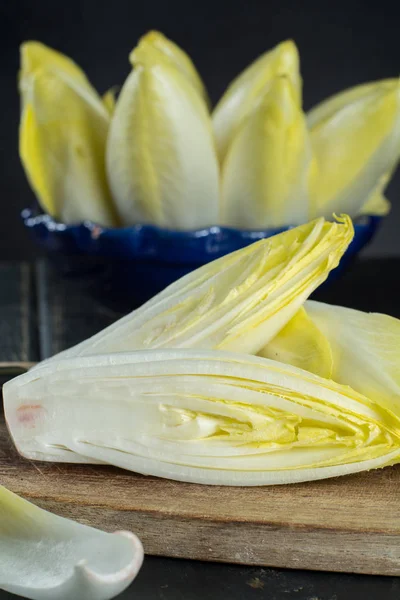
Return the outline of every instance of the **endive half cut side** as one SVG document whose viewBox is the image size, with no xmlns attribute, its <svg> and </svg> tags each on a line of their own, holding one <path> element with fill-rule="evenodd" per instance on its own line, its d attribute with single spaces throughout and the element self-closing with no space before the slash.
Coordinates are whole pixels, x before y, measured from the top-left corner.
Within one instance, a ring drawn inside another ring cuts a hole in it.
<svg viewBox="0 0 400 600">
<path fill-rule="evenodd" d="M 149 223 L 172 229 L 195 229 L 216 224 L 219 217 L 219 172 L 209 113 L 205 103 L 186 76 L 151 49 L 141 51 L 135 62 L 135 67 L 127 79 L 120 93 L 111 123 L 107 146 L 107 172 L 116 207 L 124 224 Z"/>
<path fill-rule="evenodd" d="M 106 533 L 47 512 L 26 501 L 4 488 L 0 486 L 0 588 L 12 593 L 34 600 L 107 600 L 119 594 L 132 582 L 140 568 L 143 560 L 143 548 L 137 537 L 129 532 Z"/>
<path fill-rule="evenodd" d="M 232 140 L 247 117 L 252 111 L 276 77 L 283 76 L 288 77 L 293 85 L 298 105 L 301 106 L 301 90 L 302 84 L 299 69 L 299 56 L 297 47 L 291 39 L 279 44 L 271 50 L 263 54 L 240 74 L 230 85 L 213 111 L 213 124 L 220 162 L 223 163 Z"/>
<path fill-rule="evenodd" d="M 21 46 L 21 60 L 22 64 L 19 82 L 22 100 L 19 145 L 21 159 L 28 178 L 44 210 L 54 217 L 68 223 L 76 223 L 88 219 L 105 226 L 117 225 L 117 221 L 112 203 L 105 172 L 105 152 L 110 116 L 102 100 L 77 65 L 63 55 L 35 42 L 29 42 Z"/>
<path fill-rule="evenodd" d="M 51 359 L 76 355 L 101 354 L 151 348 L 211 348 L 256 353 L 284 327 L 308 297 L 326 278 L 331 270 L 336 267 L 352 239 L 354 231 L 351 220 L 345 216 L 334 223 L 319 219 L 267 239 L 262 240 L 210 263 L 178 280 L 142 306 L 91 338 Z"/>
<path fill-rule="evenodd" d="M 74 454 L 87 463 L 100 461 L 144 474 L 197 483 L 225 485 L 261 485 L 299 482 L 347 474 L 395 463 L 400 458 L 400 420 L 392 412 L 350 388 L 288 365 L 255 356 L 217 351 L 167 349 L 72 358 L 45 364 L 7 383 L 3 389 L 6 419 L 14 442 L 20 453 L 31 459 L 69 461 Z"/>
</svg>

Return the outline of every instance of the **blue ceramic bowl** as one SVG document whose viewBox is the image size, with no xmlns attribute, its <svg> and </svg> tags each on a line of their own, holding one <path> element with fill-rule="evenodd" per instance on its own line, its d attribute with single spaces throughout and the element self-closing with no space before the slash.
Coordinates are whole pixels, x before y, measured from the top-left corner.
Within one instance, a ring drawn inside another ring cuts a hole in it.
<svg viewBox="0 0 400 600">
<path fill-rule="evenodd" d="M 99 297 L 121 310 L 128 310 L 142 303 L 179 278 L 202 265 L 263 238 L 268 238 L 289 228 L 284 228 L 259 231 L 245 231 L 217 226 L 191 231 L 173 231 L 150 225 L 139 225 L 122 228 L 102 228 L 90 222 L 74 225 L 65 225 L 34 209 L 26 209 L 21 213 L 24 224 L 38 244 L 45 249 L 52 260 L 64 274 L 91 276 L 96 283 L 96 292 Z M 371 239 L 379 226 L 382 217 L 364 216 L 355 225 L 355 236 L 340 264 L 330 275 L 329 282 L 338 278 L 346 268 L 348 264 Z"/>
</svg>

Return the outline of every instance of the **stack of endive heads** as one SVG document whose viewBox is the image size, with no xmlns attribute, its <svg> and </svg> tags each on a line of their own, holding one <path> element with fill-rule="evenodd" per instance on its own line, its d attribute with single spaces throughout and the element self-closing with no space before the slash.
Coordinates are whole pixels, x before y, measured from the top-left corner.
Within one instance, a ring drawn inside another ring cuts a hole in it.
<svg viewBox="0 0 400 600">
<path fill-rule="evenodd" d="M 363 214 L 384 215 L 390 208 L 383 192 L 400 158 L 400 86 L 396 78 L 356 86 L 329 98 L 306 114 L 302 107 L 302 87 L 298 51 L 293 41 L 286 41 L 262 55 L 232 82 L 212 112 L 205 87 L 189 56 L 174 43 L 158 32 L 150 32 L 141 39 L 130 55 L 132 69 L 117 98 L 112 90 L 101 98 L 78 66 L 70 59 L 38 42 L 28 42 L 22 45 L 19 83 L 21 95 L 20 155 L 30 182 L 44 211 L 68 224 L 89 219 L 105 227 L 149 223 L 170 229 L 189 230 L 217 224 L 244 229 L 261 229 L 299 225 L 321 216 L 329 219 L 333 212 L 349 214 L 353 218 Z"/>
<path fill-rule="evenodd" d="M 88 463 L 108 463 L 140 473 L 198 483 L 226 485 L 254 485 L 279 484 L 326 478 L 393 464 L 400 458 L 400 322 L 391 317 L 306 301 L 310 294 L 323 282 L 345 252 L 354 235 L 351 220 L 345 216 L 332 223 L 321 218 L 245 248 L 213 262 L 179 280 L 138 309 L 86 341 L 42 363 L 3 387 L 5 414 L 11 436 L 19 452 L 28 459 Z"/>
</svg>

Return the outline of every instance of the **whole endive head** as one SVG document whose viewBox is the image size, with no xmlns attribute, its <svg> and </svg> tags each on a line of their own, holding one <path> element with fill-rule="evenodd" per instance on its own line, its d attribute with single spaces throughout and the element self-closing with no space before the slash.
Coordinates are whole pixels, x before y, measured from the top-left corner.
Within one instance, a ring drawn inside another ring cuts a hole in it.
<svg viewBox="0 0 400 600">
<path fill-rule="evenodd" d="M 152 223 L 165 227 L 188 229 L 215 224 L 218 220 L 219 204 L 219 173 L 209 113 L 204 99 L 179 61 L 172 58 L 147 41 L 140 43 L 131 55 L 134 66 L 121 91 L 112 120 L 107 145 L 107 171 L 114 199 L 120 216 L 125 224 Z"/>
<path fill-rule="evenodd" d="M 315 209 L 315 216 L 329 215 L 332 211 L 345 211 L 353 217 L 364 211 L 364 206 L 369 205 L 368 210 L 380 213 L 388 212 L 382 197 L 383 189 L 387 183 L 400 158 L 400 82 L 396 80 L 385 80 L 352 88 L 325 101 L 310 112 L 307 118 L 310 130 L 311 142 L 317 165 L 317 175 L 313 181 L 311 192 Z"/>
<path fill-rule="evenodd" d="M 301 90 L 302 84 L 299 69 L 299 54 L 296 46 L 292 39 L 281 43 L 261 56 L 249 66 L 236 78 L 231 83 L 217 105 L 213 113 L 213 124 L 219 158 L 223 162 L 230 144 L 241 125 L 260 99 L 264 96 L 265 92 L 277 77 L 284 76 L 290 79 L 298 102 L 301 103 Z"/>
<path fill-rule="evenodd" d="M 312 211 L 309 190 L 315 171 L 315 163 L 305 117 L 298 99 L 298 93 L 291 79 L 285 75 L 274 79 L 262 95 L 233 138 L 226 154 L 222 169 L 221 219 L 223 224 L 244 229 L 271 228 L 307 222 Z"/>
<path fill-rule="evenodd" d="M 38 42 L 27 42 L 21 46 L 21 69 L 19 79 L 21 98 L 21 114 L 19 147 L 21 159 L 30 182 L 43 209 L 51 215 L 66 222 L 78 222 L 89 218 L 102 225 L 115 225 L 117 222 L 111 200 L 105 170 L 105 149 L 110 117 L 109 111 L 80 68 L 70 59 Z"/>
</svg>

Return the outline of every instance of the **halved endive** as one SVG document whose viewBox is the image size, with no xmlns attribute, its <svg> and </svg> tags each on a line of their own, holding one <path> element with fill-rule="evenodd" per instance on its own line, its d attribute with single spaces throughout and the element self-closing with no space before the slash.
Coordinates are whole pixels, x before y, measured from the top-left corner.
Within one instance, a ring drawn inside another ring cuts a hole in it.
<svg viewBox="0 0 400 600">
<path fill-rule="evenodd" d="M 350 388 L 291 366 L 264 358 L 215 350 L 167 349 L 82 357 L 49 362 L 7 383 L 3 389 L 5 414 L 12 438 L 20 453 L 30 459 L 111 464 L 140 473 L 195 483 L 245 486 L 292 483 L 348 474 L 391 464 L 400 461 L 400 420 L 391 410 Z"/>
<path fill-rule="evenodd" d="M 62 353 L 55 358 L 165 347 L 183 348 L 211 348 L 256 353 L 283 328 L 295 314 L 307 298 L 327 277 L 331 269 L 336 267 L 353 237 L 353 227 L 349 217 L 344 217 L 334 223 L 319 219 L 267 239 L 262 240 L 210 263 L 178 280 L 145 304 L 99 333 L 75 347 Z"/>
<path fill-rule="evenodd" d="M 140 568 L 143 560 L 143 548 L 135 534 L 123 531 L 111 534 L 60 517 L 45 511 L 0 486 L 0 588 L 12 593 L 35 600 L 108 600 L 119 594 L 132 582 Z"/>
</svg>

